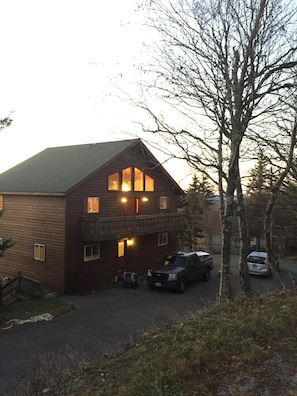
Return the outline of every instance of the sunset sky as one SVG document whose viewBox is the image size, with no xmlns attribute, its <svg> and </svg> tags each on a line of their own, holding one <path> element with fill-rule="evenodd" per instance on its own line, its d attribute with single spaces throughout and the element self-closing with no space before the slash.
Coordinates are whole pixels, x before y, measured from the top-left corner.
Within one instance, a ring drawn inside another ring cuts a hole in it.
<svg viewBox="0 0 297 396">
<path fill-rule="evenodd" d="M 142 55 L 142 43 L 147 34 L 136 11 L 137 7 L 136 0 L 115 0 L 111 2 L 99 0 L 1 0 L 0 5 L 1 22 L 0 26 L 1 48 L 0 77 L 0 119 L 11 113 L 13 125 L 1 132 L 0 173 L 48 147 L 99 142 L 142 137 L 141 127 L 134 122 L 139 116 L 139 112 L 118 97 L 118 92 L 115 87 L 119 82 L 125 86 L 127 90 L 131 89 L 130 81 L 137 81 L 136 65 Z M 170 161 L 164 166 L 183 188 L 188 172 L 186 166 L 175 161 Z M 157 152 L 153 152 L 159 161 L 163 160 Z"/>
</svg>

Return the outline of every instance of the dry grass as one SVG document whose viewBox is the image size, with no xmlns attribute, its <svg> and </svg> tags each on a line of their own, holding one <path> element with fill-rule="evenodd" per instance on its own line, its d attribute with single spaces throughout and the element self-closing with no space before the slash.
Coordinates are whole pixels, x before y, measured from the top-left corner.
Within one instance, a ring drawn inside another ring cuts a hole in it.
<svg viewBox="0 0 297 396">
<path fill-rule="evenodd" d="M 30 299 L 23 301 L 17 301 L 7 305 L 3 305 L 0 309 L 0 329 L 6 327 L 10 320 L 15 319 L 28 319 L 33 316 L 40 315 L 45 313 L 49 313 L 56 317 L 61 315 L 74 308 L 70 305 L 66 304 L 60 302 L 55 299 L 45 299 L 41 300 L 35 299 Z"/>
<path fill-rule="evenodd" d="M 297 290 L 279 291 L 248 300 L 240 299 L 224 304 L 213 306 L 189 320 L 144 334 L 139 340 L 113 356 L 107 356 L 86 365 L 79 371 L 74 374 L 67 374 L 56 378 L 56 382 L 49 381 L 39 386 L 37 393 L 29 392 L 25 395 L 42 394 L 42 390 L 46 389 L 48 395 L 57 395 L 86 396 L 91 395 L 118 396 L 197 396 L 219 395 L 223 396 L 246 395 L 290 395 L 297 394 L 297 382 L 295 376 L 297 340 Z"/>
</svg>

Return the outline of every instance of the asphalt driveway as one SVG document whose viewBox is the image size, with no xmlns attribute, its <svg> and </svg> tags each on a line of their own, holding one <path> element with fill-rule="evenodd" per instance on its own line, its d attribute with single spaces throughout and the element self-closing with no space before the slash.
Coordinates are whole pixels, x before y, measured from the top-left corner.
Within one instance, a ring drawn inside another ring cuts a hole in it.
<svg viewBox="0 0 297 396">
<path fill-rule="evenodd" d="M 0 396 L 11 396 L 21 391 L 25 383 L 38 375 L 38 371 L 52 366 L 57 370 L 68 367 L 73 368 L 84 362 L 100 356 L 105 353 L 114 351 L 134 340 L 143 332 L 168 325 L 188 317 L 215 302 L 217 297 L 219 282 L 218 272 L 220 258 L 215 256 L 215 268 L 209 282 L 201 282 L 190 285 L 184 294 L 169 292 L 148 290 L 144 280 L 138 289 L 129 289 L 118 286 L 112 289 L 85 296 L 73 296 L 67 295 L 60 297 L 61 301 L 74 305 L 77 308 L 50 322 L 39 322 L 15 327 L 10 330 L 1 330 L 0 335 Z M 283 280 L 288 286 L 292 286 L 291 275 L 297 280 L 297 262 L 281 261 L 280 274 Z M 274 280 L 252 277 L 251 279 L 254 291 L 260 294 L 278 287 Z M 240 291 L 235 259 L 232 271 L 235 290 Z"/>
</svg>

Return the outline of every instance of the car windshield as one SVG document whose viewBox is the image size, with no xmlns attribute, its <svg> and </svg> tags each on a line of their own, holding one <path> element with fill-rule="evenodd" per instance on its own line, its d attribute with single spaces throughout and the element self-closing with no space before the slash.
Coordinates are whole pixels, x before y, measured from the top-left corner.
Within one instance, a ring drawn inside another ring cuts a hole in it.
<svg viewBox="0 0 297 396">
<path fill-rule="evenodd" d="M 164 265 L 168 266 L 172 266 L 185 267 L 186 265 L 186 257 L 178 256 L 169 256 L 165 259 L 164 264 Z"/>
<path fill-rule="evenodd" d="M 265 264 L 265 259 L 264 257 L 256 256 L 249 256 L 247 261 L 251 263 L 261 264 Z"/>
</svg>

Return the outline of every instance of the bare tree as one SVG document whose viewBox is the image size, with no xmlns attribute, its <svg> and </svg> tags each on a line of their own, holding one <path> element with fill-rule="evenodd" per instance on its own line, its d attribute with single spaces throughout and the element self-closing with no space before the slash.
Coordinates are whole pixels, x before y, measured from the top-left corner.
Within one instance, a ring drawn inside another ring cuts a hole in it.
<svg viewBox="0 0 297 396">
<path fill-rule="evenodd" d="M 273 144 L 279 137 L 263 126 L 269 121 L 269 125 L 275 121 L 275 116 L 280 108 L 279 97 L 296 85 L 291 78 L 289 71 L 296 66 L 295 11 L 289 4 L 280 0 L 175 0 L 151 0 L 144 6 L 148 25 L 153 27 L 156 35 L 154 47 L 149 49 L 154 58 L 151 63 L 141 66 L 145 77 L 141 84 L 143 97 L 140 105 L 150 116 L 153 123 L 143 129 L 157 134 L 175 148 L 176 156 L 186 160 L 195 170 L 203 172 L 213 180 L 218 181 L 222 204 L 222 231 L 223 235 L 220 292 L 220 299 L 231 298 L 230 264 L 232 229 L 236 193 L 239 201 L 242 194 L 242 181 L 240 173 L 241 161 L 249 155 L 248 146 L 256 142 L 258 136 L 266 137 L 267 144 Z M 240 208 L 241 243 L 246 243 L 244 206 Z M 246 248 L 242 248 L 240 261 L 241 275 L 245 277 Z M 244 278 L 245 292 L 250 293 L 249 281 Z M 160 99 L 155 101 L 150 98 Z"/>
<path fill-rule="evenodd" d="M 13 120 L 9 117 L 4 117 L 6 118 L 0 119 L 0 131 L 5 128 L 11 125 L 12 121 Z"/>
<path fill-rule="evenodd" d="M 288 132 L 290 137 L 290 144 L 284 159 L 285 166 L 279 174 L 279 177 L 271 187 L 270 198 L 267 205 L 265 213 L 265 222 L 264 226 L 266 245 L 271 265 L 271 269 L 273 274 L 275 278 L 278 282 L 282 289 L 286 287 L 281 280 L 278 273 L 276 269 L 276 261 L 271 240 L 272 240 L 272 215 L 276 200 L 279 193 L 284 180 L 288 175 L 293 164 L 294 152 L 296 146 L 297 128 L 297 119 L 296 117 L 290 132 Z"/>
</svg>

